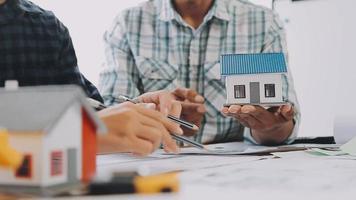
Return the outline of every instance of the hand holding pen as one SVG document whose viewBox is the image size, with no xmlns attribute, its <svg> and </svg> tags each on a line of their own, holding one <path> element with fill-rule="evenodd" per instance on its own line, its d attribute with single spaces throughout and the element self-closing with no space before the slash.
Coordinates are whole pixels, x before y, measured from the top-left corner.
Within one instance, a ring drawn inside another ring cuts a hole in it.
<svg viewBox="0 0 356 200">
<path fill-rule="evenodd" d="M 199 129 L 199 128 L 196 124 L 200 125 L 204 115 L 206 111 L 204 104 L 204 98 L 195 91 L 191 89 L 185 88 L 178 88 L 171 92 L 169 91 L 163 91 L 149 92 L 144 94 L 133 100 L 127 98 L 123 96 L 119 97 L 118 101 L 129 101 L 133 103 L 153 103 L 157 105 L 159 111 L 165 114 L 171 120 L 181 125 L 184 131 L 184 135 L 191 136 L 195 135 Z M 205 149 L 203 145 L 188 138 L 173 133 L 171 136 L 178 141 L 182 142 L 191 146 L 201 149 Z M 182 120 L 177 117 L 182 115 L 189 121 Z"/>
<path fill-rule="evenodd" d="M 97 114 L 106 125 L 108 130 L 107 134 L 98 135 L 98 153 L 105 154 L 110 153 L 127 152 L 135 154 L 133 155 L 145 156 L 150 154 L 163 144 L 164 149 L 168 152 L 178 153 L 179 149 L 175 141 L 170 134 L 172 132 L 182 135 L 183 133 L 179 125 L 173 122 L 160 112 L 148 109 L 142 106 L 133 104 L 128 102 L 118 104 L 107 108 L 99 102 L 89 99 L 90 104 L 98 110 Z"/>
<path fill-rule="evenodd" d="M 173 105 L 166 105 L 162 106 L 162 104 L 158 103 L 158 107 L 162 110 L 162 108 L 170 108 L 169 111 L 172 111 L 172 108 L 177 111 L 177 115 L 179 115 L 180 107 L 180 103 L 176 102 L 178 104 L 174 104 L 175 101 L 172 101 L 172 97 L 169 97 L 170 93 L 162 91 L 157 91 L 159 92 L 154 92 L 154 94 L 146 94 L 144 101 L 147 103 L 148 102 L 173 102 Z M 196 131 L 199 129 L 196 125 L 184 121 L 170 114 L 171 115 L 167 115 L 168 119 L 169 119 L 182 126 L 187 128 L 188 129 Z M 172 131 L 171 135 L 174 139 L 196 147 L 201 149 L 205 147 L 204 146 L 200 144 L 182 136 L 173 133 Z M 120 98 L 116 98 L 114 101 L 121 103 L 127 101 L 129 101 L 135 104 L 136 103 L 141 103 L 139 102 L 143 100 L 141 98 L 139 99 L 132 100 L 122 96 Z M 102 105 L 96 105 L 95 107 L 99 107 L 101 106 L 101 110 L 102 109 L 106 107 Z M 147 98 L 151 98 L 152 99 L 147 99 Z"/>
<path fill-rule="evenodd" d="M 201 149 L 205 149 L 204 145 L 201 144 L 183 136 L 178 135 L 175 133 L 171 133 L 172 138 L 180 142 L 182 142 L 197 148 Z M 199 131 L 199 127 L 191 123 L 185 121 L 174 116 L 170 115 L 168 115 L 167 118 L 187 129 L 195 131 Z M 127 96 L 119 96 L 117 99 L 118 102 L 130 102 L 134 104 L 139 103 L 140 103 L 139 100 L 136 100 L 136 101 L 126 97 Z"/>
</svg>

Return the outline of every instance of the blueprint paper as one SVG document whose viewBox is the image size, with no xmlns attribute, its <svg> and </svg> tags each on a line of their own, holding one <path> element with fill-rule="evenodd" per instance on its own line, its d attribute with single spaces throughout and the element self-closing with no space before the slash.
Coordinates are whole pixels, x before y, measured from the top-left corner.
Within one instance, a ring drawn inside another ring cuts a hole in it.
<svg viewBox="0 0 356 200">
<path fill-rule="evenodd" d="M 225 143 L 209 145 L 205 145 L 206 149 L 199 149 L 192 147 L 186 148 L 182 148 L 180 152 L 180 155 L 252 155 L 256 154 L 258 155 L 262 154 L 266 154 L 274 152 L 295 151 L 300 150 L 304 150 L 307 148 L 304 146 L 295 146 L 291 145 L 271 147 L 254 145 L 249 144 L 241 142 L 234 142 L 230 143 Z"/>
<path fill-rule="evenodd" d="M 313 156 L 301 151 L 296 152 L 276 153 L 282 158 L 270 158 L 251 162 L 241 163 L 238 165 L 233 165 L 202 169 L 198 171 L 187 171 L 182 173 L 181 177 L 184 184 L 190 185 L 203 184 L 207 186 L 217 187 L 222 189 L 247 190 L 252 189 L 255 191 L 272 191 L 276 189 L 291 192 L 296 192 L 300 191 L 307 192 L 312 192 L 316 191 L 321 192 L 334 192 L 347 190 L 355 191 L 356 183 L 356 164 L 355 160 L 342 160 L 331 158 L 327 156 Z"/>
<path fill-rule="evenodd" d="M 342 150 L 342 151 L 351 155 L 356 156 L 356 137 L 354 138 L 350 141 L 339 148 Z"/>
<path fill-rule="evenodd" d="M 249 157 L 245 156 L 217 156 L 203 155 L 199 156 L 185 155 L 180 155 L 170 156 L 164 155 L 162 150 L 158 150 L 153 156 L 146 158 L 129 157 L 128 155 L 124 155 L 124 156 L 120 154 L 108 156 L 102 156 L 102 155 L 97 158 L 98 171 L 98 175 L 102 177 L 108 177 L 114 172 L 130 172 L 134 171 L 138 172 L 142 175 L 152 175 L 171 172 L 197 170 L 221 166 L 235 165 L 241 163 L 254 161 L 265 158 L 271 156 L 265 156 L 261 157 L 253 156 Z"/>
</svg>

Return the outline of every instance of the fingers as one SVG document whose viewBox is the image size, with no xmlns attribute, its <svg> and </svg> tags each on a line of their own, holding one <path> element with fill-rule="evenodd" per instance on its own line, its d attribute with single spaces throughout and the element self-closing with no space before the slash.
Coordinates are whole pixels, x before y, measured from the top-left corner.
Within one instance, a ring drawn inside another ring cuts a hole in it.
<svg viewBox="0 0 356 200">
<path fill-rule="evenodd" d="M 121 135 L 121 136 L 115 133 L 112 133 L 104 135 L 98 137 L 98 153 L 102 153 L 106 154 L 111 153 L 126 152 L 130 152 L 137 155 L 142 156 L 146 156 L 153 152 L 156 149 L 151 141 L 143 139 L 139 139 L 141 138 L 135 136 L 132 132 L 126 132 L 129 133 L 124 135 L 126 136 Z"/>
<path fill-rule="evenodd" d="M 176 101 L 175 100 L 172 104 L 171 110 L 170 110 L 169 114 L 175 117 L 179 118 L 181 114 L 182 110 L 182 104 L 180 102 Z"/>
<path fill-rule="evenodd" d="M 149 120 L 149 119 L 150 118 L 146 119 L 145 128 L 144 127 L 145 132 L 143 134 L 139 133 L 138 134 L 139 137 L 146 139 L 152 142 L 154 146 L 155 149 L 158 148 L 161 143 L 163 143 L 164 147 L 167 152 L 172 152 L 177 153 L 178 151 L 178 147 L 176 143 L 172 138 L 170 134 L 164 126 L 160 123 L 154 122 Z"/>
<path fill-rule="evenodd" d="M 229 107 L 223 107 L 221 111 L 224 115 L 228 115 L 229 113 L 228 109 L 229 111 Z"/>
<path fill-rule="evenodd" d="M 158 110 L 164 114 L 164 115 L 168 115 L 172 109 L 173 105 L 176 100 L 175 96 L 170 92 L 162 90 L 158 91 L 152 92 L 149 92 L 144 94 L 139 97 L 138 97 L 141 102 L 146 103 L 153 103 L 157 105 L 158 105 Z"/>
<path fill-rule="evenodd" d="M 204 97 L 200 95 L 194 90 L 186 88 L 178 88 L 173 91 L 173 94 L 178 97 L 181 101 L 187 100 L 191 102 L 198 103 L 203 103 L 205 101 Z"/>
<path fill-rule="evenodd" d="M 228 108 L 228 112 L 233 114 L 237 114 L 241 112 L 242 106 L 237 105 L 233 105 Z"/>
<path fill-rule="evenodd" d="M 186 100 L 188 97 L 188 93 L 189 89 L 185 88 L 178 87 L 180 88 L 176 88 L 173 92 L 173 94 L 181 100 Z"/>
<path fill-rule="evenodd" d="M 174 96 L 167 92 L 168 93 L 161 93 L 163 94 L 159 96 L 159 109 L 164 115 L 168 115 L 172 109 L 173 105 L 173 103 L 177 100 L 175 100 Z"/>
<path fill-rule="evenodd" d="M 136 105 L 138 105 L 138 106 L 148 109 L 152 110 L 156 110 L 156 106 L 157 108 L 156 104 L 152 103 L 141 103 Z"/>
<path fill-rule="evenodd" d="M 146 126 L 151 127 L 156 129 L 160 132 L 165 134 L 169 134 L 169 133 L 165 126 L 162 122 L 162 121 L 152 118 L 146 115 L 139 115 L 137 119 L 138 121 Z"/>
<path fill-rule="evenodd" d="M 241 124 L 245 127 L 251 128 L 251 127 L 246 120 L 245 120 L 239 116 L 235 118 L 241 123 L 239 124 Z"/>
<path fill-rule="evenodd" d="M 294 111 L 291 105 L 287 105 L 279 107 L 272 107 L 266 110 L 266 109 L 260 106 L 247 105 L 243 106 L 235 105 L 231 105 L 233 106 L 223 108 L 222 113 L 227 116 L 230 116 L 235 118 L 243 125 L 250 128 L 258 130 L 269 130 L 278 127 L 287 122 L 293 119 L 294 115 Z"/>
<path fill-rule="evenodd" d="M 156 111 L 150 110 L 143 108 L 137 107 L 137 111 L 141 114 L 145 116 L 146 116 L 146 121 L 151 121 L 147 123 L 153 123 L 152 120 L 156 121 L 155 125 L 158 122 L 163 124 L 163 125 L 168 131 L 173 132 L 179 134 L 183 134 L 183 131 L 178 124 L 175 123 L 168 119 L 167 117 Z"/>
<path fill-rule="evenodd" d="M 221 111 L 225 116 L 233 117 L 238 118 L 239 118 L 239 115 L 237 115 L 241 113 L 241 107 L 243 106 L 237 105 L 232 105 L 228 107 L 223 107 Z"/>
<path fill-rule="evenodd" d="M 99 151 L 102 152 L 128 151 L 141 156 L 149 154 L 159 147 L 162 141 L 166 151 L 178 152 L 178 147 L 171 137 L 169 132 L 173 132 L 179 134 L 183 134 L 183 132 L 179 125 L 172 122 L 162 114 L 154 110 L 150 110 L 138 105 L 130 104 L 126 104 L 125 106 L 109 109 L 100 113 L 100 116 L 107 126 L 109 130 L 109 134 L 101 139 L 100 142 Z"/>
<path fill-rule="evenodd" d="M 289 105 L 283 105 L 285 106 L 281 106 L 280 110 L 280 114 L 284 117 L 286 121 L 289 121 L 293 119 L 294 115 L 294 110 L 293 106 Z"/>
<path fill-rule="evenodd" d="M 273 115 L 261 107 L 257 106 L 245 105 L 246 106 L 236 105 L 231 105 L 230 107 L 226 107 L 222 109 L 222 113 L 226 115 L 226 116 L 230 116 L 236 118 L 243 126 L 251 128 L 258 129 L 264 128 L 267 124 L 271 124 L 273 122 L 269 122 L 274 118 L 268 115 Z"/>
<path fill-rule="evenodd" d="M 159 128 L 151 126 L 148 126 L 144 124 L 143 125 L 141 129 L 145 131 L 141 131 L 137 132 L 136 136 L 141 139 L 143 139 L 152 143 L 153 146 L 153 150 L 155 150 L 159 148 L 162 141 L 162 134 L 166 134 L 161 132 L 163 131 L 159 129 Z"/>
<path fill-rule="evenodd" d="M 198 103 L 192 103 L 184 102 L 180 105 L 182 105 L 182 111 L 185 113 L 193 113 L 197 112 L 201 114 L 202 114 L 206 113 L 206 109 L 204 104 Z"/>
<path fill-rule="evenodd" d="M 251 119 L 251 121 L 255 121 L 256 120 L 260 122 L 259 123 L 266 125 L 273 124 L 276 120 L 274 115 L 265 109 L 259 106 L 255 106 L 248 105 L 241 107 L 241 113 L 247 114 L 252 116 L 255 120 Z"/>
<path fill-rule="evenodd" d="M 178 153 L 179 151 L 179 146 L 178 148 L 177 144 L 175 140 L 174 141 L 170 134 L 164 134 L 162 140 L 163 146 L 166 152 L 171 152 Z"/>
<path fill-rule="evenodd" d="M 245 114 L 243 113 L 239 115 L 240 118 L 247 126 L 248 127 L 252 129 L 262 129 L 266 126 L 261 121 L 257 119 L 253 116 L 249 114 Z"/>
<path fill-rule="evenodd" d="M 226 107 L 226 109 L 224 109 L 223 114 L 230 117 L 233 117 L 239 121 L 240 123 L 241 124 L 246 127 L 250 127 L 250 126 L 246 120 L 240 116 L 242 115 L 240 114 L 232 114 L 228 112 L 229 108 Z"/>
<path fill-rule="evenodd" d="M 171 129 L 177 128 L 175 127 L 179 125 L 169 121 L 168 122 L 164 127 L 164 123 L 162 123 L 153 119 L 143 115 L 140 119 L 141 123 L 145 126 L 143 130 L 146 130 L 143 132 L 138 133 L 138 137 L 140 137 L 149 140 L 153 143 L 154 147 L 157 148 L 161 142 L 163 143 L 166 151 L 174 152 L 178 152 L 178 147 L 175 142 L 172 138 L 170 134 L 170 132 L 176 133 Z M 183 134 L 183 132 L 179 133 L 177 134 Z"/>
<path fill-rule="evenodd" d="M 116 134 L 116 132 L 109 132 L 108 134 L 100 135 L 98 137 L 98 153 L 105 153 L 105 154 L 109 153 L 126 152 L 131 152 L 132 150 L 130 143 L 127 138 L 118 136 L 121 134 Z"/>
<path fill-rule="evenodd" d="M 131 152 L 137 155 L 142 156 L 146 156 L 150 154 L 155 150 L 154 145 L 150 142 L 146 140 L 138 138 L 133 138 L 131 142 L 131 148 L 132 146 Z"/>
<path fill-rule="evenodd" d="M 155 150 L 159 148 L 160 144 L 163 143 L 164 148 L 166 152 L 171 152 L 178 153 L 179 149 L 176 143 L 165 129 L 162 129 L 158 127 L 146 126 L 144 126 L 144 132 L 137 133 L 137 137 L 145 140 L 151 142 L 153 148 L 151 152 L 147 152 L 147 154 L 151 153 Z"/>
<path fill-rule="evenodd" d="M 173 122 L 161 114 L 157 112 L 159 116 L 155 116 L 155 114 L 150 112 L 156 112 L 145 109 L 139 111 L 144 114 L 140 118 L 140 120 L 144 125 L 149 126 L 155 129 L 161 135 L 163 144 L 164 144 L 165 150 L 173 152 L 178 152 L 178 147 L 175 142 L 172 138 L 170 134 L 171 133 L 179 134 L 181 135 L 183 134 L 183 130 L 181 129 L 179 125 Z M 151 118 L 154 117 L 156 118 Z"/>
</svg>

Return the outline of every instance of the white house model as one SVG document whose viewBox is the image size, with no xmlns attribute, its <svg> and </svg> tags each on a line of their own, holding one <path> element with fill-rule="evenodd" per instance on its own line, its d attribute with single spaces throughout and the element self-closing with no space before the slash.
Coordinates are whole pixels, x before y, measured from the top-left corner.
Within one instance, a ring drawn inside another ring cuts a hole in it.
<svg viewBox="0 0 356 200">
<path fill-rule="evenodd" d="M 222 55 L 220 60 L 222 77 L 225 77 L 226 89 L 227 97 L 226 106 L 235 104 L 242 105 L 248 105 L 246 104 L 267 106 L 280 105 L 287 103 L 286 93 L 284 87 L 287 88 L 287 80 L 286 82 L 287 69 L 284 54 L 280 53 L 263 53 L 261 54 L 230 54 Z"/>
<path fill-rule="evenodd" d="M 0 168 L 0 188 L 34 189 L 55 187 L 78 183 L 89 180 L 94 175 L 96 165 L 95 161 L 96 157 L 96 133 L 105 133 L 106 127 L 96 115 L 95 111 L 90 106 L 87 102 L 84 94 L 80 88 L 73 86 L 49 86 L 47 87 L 26 87 L 15 90 L 0 89 L 0 126 L 8 129 L 9 139 L 9 145 L 24 155 L 24 159 L 21 167 L 14 172 L 7 169 Z"/>
</svg>

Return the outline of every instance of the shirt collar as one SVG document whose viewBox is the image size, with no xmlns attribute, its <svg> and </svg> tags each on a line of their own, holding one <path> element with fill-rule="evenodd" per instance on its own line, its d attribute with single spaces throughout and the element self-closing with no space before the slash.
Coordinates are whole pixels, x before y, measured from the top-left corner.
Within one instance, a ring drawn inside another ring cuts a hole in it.
<svg viewBox="0 0 356 200">
<path fill-rule="evenodd" d="M 159 7 L 160 11 L 159 18 L 163 21 L 170 21 L 174 19 L 174 13 L 177 11 L 175 11 L 171 2 L 171 0 L 162 0 L 157 2 L 159 2 L 158 9 Z"/>
<path fill-rule="evenodd" d="M 43 9 L 42 9 L 38 6 L 31 2 L 27 0 L 16 0 L 19 2 L 18 5 L 19 9 L 20 9 L 25 12 L 30 13 L 43 13 Z"/>
<path fill-rule="evenodd" d="M 176 11 L 173 6 L 171 0 L 161 0 L 159 5 L 158 8 L 160 8 L 160 12 L 159 16 L 162 21 L 170 21 L 174 19 L 175 19 Z M 229 21 L 230 19 L 227 8 L 227 4 L 225 0 L 215 0 L 214 4 L 211 11 L 212 11 L 212 16 L 225 21 Z M 209 10 L 208 15 L 210 12 Z"/>
<path fill-rule="evenodd" d="M 228 2 L 227 4 L 226 0 L 215 0 L 215 10 L 216 8 L 214 15 L 215 17 L 225 21 L 230 21 L 230 18 L 229 13 L 227 7 L 228 9 Z"/>
<path fill-rule="evenodd" d="M 25 13 L 35 13 L 42 12 L 42 10 L 37 6 L 30 2 L 26 0 L 7 0 L 0 8 L 0 24 L 6 24 L 13 20 L 14 19 L 24 14 Z"/>
</svg>

